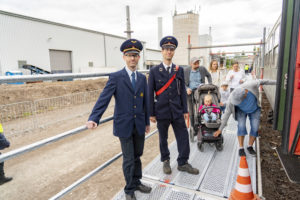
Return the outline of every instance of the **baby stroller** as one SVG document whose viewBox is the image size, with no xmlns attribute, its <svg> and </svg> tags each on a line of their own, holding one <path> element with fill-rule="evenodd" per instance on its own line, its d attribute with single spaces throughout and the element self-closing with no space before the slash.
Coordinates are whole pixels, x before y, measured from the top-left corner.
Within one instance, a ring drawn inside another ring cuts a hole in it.
<svg viewBox="0 0 300 200">
<path fill-rule="evenodd" d="M 201 152 L 204 150 L 203 143 L 215 144 L 217 150 L 220 151 L 223 149 L 223 137 L 221 133 L 218 137 L 214 137 L 213 134 L 220 127 L 221 123 L 221 111 L 219 105 L 220 98 L 220 94 L 217 86 L 212 84 L 207 84 L 199 86 L 197 90 L 193 92 L 192 100 L 193 108 L 193 115 L 192 119 L 194 120 L 193 127 L 191 127 L 190 136 L 192 142 L 197 134 L 197 141 L 198 148 Z M 212 108 L 220 109 L 220 113 L 216 113 L 217 119 L 214 121 L 205 122 L 203 115 L 205 114 L 200 111 L 204 110 L 208 115 L 210 119 Z M 198 112 L 200 105 L 204 104 L 204 97 L 209 93 L 212 97 L 212 103 L 218 106 L 216 107 L 204 107 Z"/>
</svg>

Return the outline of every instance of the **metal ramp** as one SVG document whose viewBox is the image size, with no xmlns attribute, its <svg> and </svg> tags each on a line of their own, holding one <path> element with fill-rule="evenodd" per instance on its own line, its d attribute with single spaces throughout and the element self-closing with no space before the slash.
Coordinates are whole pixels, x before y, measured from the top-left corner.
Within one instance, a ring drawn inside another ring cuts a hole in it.
<svg viewBox="0 0 300 200">
<path fill-rule="evenodd" d="M 177 169 L 177 148 L 176 141 L 169 146 L 170 152 L 170 163 L 172 170 L 172 174 L 168 175 L 164 174 L 162 168 L 162 163 L 160 160 L 160 155 L 155 158 L 151 163 L 147 165 L 143 171 L 143 183 L 151 185 L 153 191 L 149 194 L 143 194 L 139 192 L 135 192 L 137 199 L 146 200 L 154 199 L 156 200 L 160 199 L 163 200 L 167 199 L 174 200 L 199 200 L 222 199 L 227 198 L 235 185 L 237 172 L 239 164 L 238 147 L 238 143 L 236 134 L 237 122 L 231 117 L 228 122 L 226 129 L 223 131 L 224 141 L 224 147 L 223 151 L 217 151 L 214 145 L 204 144 L 204 152 L 200 152 L 197 147 L 197 143 L 190 143 L 190 149 L 191 147 L 189 162 L 200 170 L 199 175 L 192 175 L 187 173 L 179 172 Z M 247 160 L 249 168 L 253 190 L 256 194 L 256 158 L 248 155 L 246 150 Z M 123 190 L 112 199 L 121 200 L 125 199 Z M 247 118 L 247 130 L 250 130 L 250 123 Z M 248 137 L 246 137 L 244 144 L 248 145 Z"/>
<path fill-rule="evenodd" d="M 50 74 L 52 73 L 48 71 L 38 67 L 31 65 L 23 65 L 22 68 L 27 69 L 31 71 L 31 74 Z"/>
</svg>

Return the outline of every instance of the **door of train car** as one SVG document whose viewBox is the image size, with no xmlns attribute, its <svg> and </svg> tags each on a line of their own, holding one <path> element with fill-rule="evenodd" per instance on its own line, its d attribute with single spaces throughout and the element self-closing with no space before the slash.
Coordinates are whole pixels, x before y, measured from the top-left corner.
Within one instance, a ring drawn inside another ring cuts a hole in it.
<svg viewBox="0 0 300 200">
<path fill-rule="evenodd" d="M 300 105 L 298 106 L 300 98 L 300 87 L 298 90 L 298 81 L 300 81 L 300 72 L 297 63 L 296 57 L 299 50 L 298 44 L 299 30 L 299 1 L 289 0 L 283 0 L 283 6 L 281 24 L 279 53 L 277 77 L 277 83 L 275 103 L 274 111 L 275 113 L 274 120 L 274 128 L 282 132 L 282 146 L 284 153 L 288 153 L 292 150 L 292 146 L 293 141 L 297 135 L 297 126 L 300 131 L 300 123 L 298 127 L 298 122 L 300 119 Z"/>
<path fill-rule="evenodd" d="M 300 15 L 300 1 L 296 0 L 284 0 L 283 3 L 281 23 L 280 40 L 278 65 L 277 78 L 277 83 L 274 113 L 274 128 L 282 132 L 282 143 L 280 148 L 277 148 L 278 155 L 289 178 L 293 182 L 300 183 L 300 161 L 298 158 L 300 154 L 300 140 L 299 136 L 300 132 L 300 35 L 299 27 Z"/>
</svg>

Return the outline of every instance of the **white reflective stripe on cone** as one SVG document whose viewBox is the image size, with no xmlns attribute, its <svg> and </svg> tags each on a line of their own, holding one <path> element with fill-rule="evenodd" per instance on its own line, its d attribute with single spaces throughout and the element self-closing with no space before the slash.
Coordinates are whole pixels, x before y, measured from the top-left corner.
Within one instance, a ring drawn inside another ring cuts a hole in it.
<svg viewBox="0 0 300 200">
<path fill-rule="evenodd" d="M 242 193 L 248 193 L 252 192 L 252 188 L 251 184 L 246 185 L 242 184 L 240 184 L 237 182 L 235 186 L 235 189 Z"/>
<path fill-rule="evenodd" d="M 243 176 L 241 177 L 246 177 L 250 176 L 249 171 L 249 169 L 247 168 L 239 168 L 238 171 L 238 175 Z"/>
</svg>

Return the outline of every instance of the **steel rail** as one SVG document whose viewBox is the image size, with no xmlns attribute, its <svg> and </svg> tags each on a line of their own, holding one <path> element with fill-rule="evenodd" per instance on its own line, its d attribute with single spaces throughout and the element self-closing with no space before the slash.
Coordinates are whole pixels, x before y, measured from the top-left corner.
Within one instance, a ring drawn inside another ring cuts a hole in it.
<svg viewBox="0 0 300 200">
<path fill-rule="evenodd" d="M 122 156 L 122 152 L 121 152 L 117 154 L 109 160 L 104 163 L 87 174 L 69 186 L 50 198 L 48 199 L 50 200 L 54 200 L 59 199 L 81 184 L 86 181 L 90 178 L 104 169 L 115 161 Z M 145 141 L 146 140 L 156 133 L 158 131 L 156 128 L 156 130 L 152 132 L 145 137 Z"/>
<path fill-rule="evenodd" d="M 84 125 L 68 131 L 67 131 L 55 136 L 41 140 L 32 144 L 28 145 L 25 146 L 8 152 L 0 155 L 0 163 L 6 160 L 8 160 L 15 157 L 25 153 L 41 147 L 46 145 L 57 141 L 69 136 L 74 135 L 81 132 L 88 129 L 87 128 L 85 125 Z M 100 121 L 99 124 L 102 124 L 111 120 L 113 120 L 113 116 L 110 116 Z"/>
</svg>

